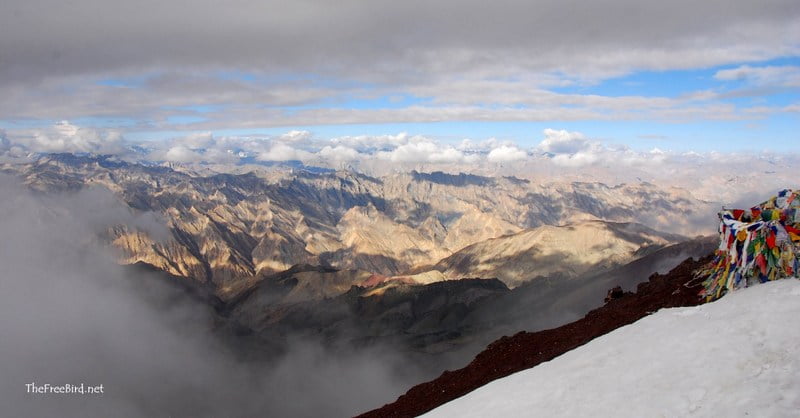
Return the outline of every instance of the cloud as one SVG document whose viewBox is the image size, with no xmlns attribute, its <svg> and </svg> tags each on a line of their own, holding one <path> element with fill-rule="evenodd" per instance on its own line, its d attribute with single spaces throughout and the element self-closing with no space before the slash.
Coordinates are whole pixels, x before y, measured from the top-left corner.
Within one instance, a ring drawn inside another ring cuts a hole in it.
<svg viewBox="0 0 800 418">
<path fill-rule="evenodd" d="M 577 5 L 551 0 L 530 3 L 507 0 L 489 6 L 480 1 L 406 2 L 347 2 L 333 11 L 320 0 L 314 0 L 305 5 L 272 2 L 283 12 L 278 15 L 266 13 L 251 3 L 239 0 L 222 7 L 213 2 L 149 2 L 139 9 L 119 2 L 85 0 L 73 5 L 43 4 L 37 1 L 12 0 L 5 5 L 12 12 L 0 15 L 0 50 L 15 58 L 0 68 L 0 80 L 40 80 L 55 76 L 105 72 L 110 74 L 159 66 L 193 72 L 223 68 L 262 68 L 272 74 L 323 73 L 369 81 L 414 81 L 455 71 L 500 74 L 514 72 L 616 73 L 630 68 L 677 69 L 769 58 L 798 51 L 797 9 L 791 0 L 766 0 L 757 4 L 741 0 L 726 3 L 723 14 L 716 3 L 700 4 L 683 0 L 672 3 L 672 7 L 626 0 Z M 191 26 L 184 19 L 190 12 L 193 18 Z M 475 22 L 481 22 L 481 31 L 475 31 Z"/>
<path fill-rule="evenodd" d="M 543 132 L 545 137 L 539 144 L 540 151 L 556 154 L 574 154 L 586 150 L 589 146 L 589 141 L 580 132 L 570 132 L 563 130 L 545 129 Z"/>
<path fill-rule="evenodd" d="M 468 138 L 462 140 L 456 148 L 462 151 L 472 153 L 485 153 L 502 146 L 512 147 L 516 146 L 514 142 L 509 140 L 502 141 L 494 137 L 483 140 L 477 142 Z"/>
<path fill-rule="evenodd" d="M 557 166 L 572 168 L 582 168 L 599 165 L 618 168 L 622 170 L 628 170 L 632 168 L 642 169 L 642 173 L 648 173 L 662 169 L 658 166 L 673 157 L 672 153 L 664 151 L 658 148 L 654 148 L 646 152 L 636 151 L 626 146 L 604 144 L 599 141 L 587 139 L 583 133 L 563 130 L 545 129 L 543 132 L 545 137 L 535 149 L 545 153 L 543 157 Z"/>
<path fill-rule="evenodd" d="M 135 143 L 127 141 L 120 137 L 110 137 L 109 143 L 90 143 L 94 146 L 79 146 L 76 140 L 72 140 L 72 147 L 54 146 L 54 135 L 47 136 L 47 141 L 42 141 L 43 135 L 39 132 L 26 142 L 29 150 L 37 152 L 68 151 L 81 151 L 85 152 L 114 151 L 119 155 L 130 160 L 144 159 L 149 160 L 181 163 L 238 164 L 246 157 L 255 157 L 256 161 L 271 162 L 296 161 L 318 164 L 345 162 L 357 162 L 377 158 L 399 164 L 412 163 L 458 164 L 478 161 L 481 157 L 476 152 L 466 152 L 423 136 L 414 136 L 403 133 L 392 135 L 339 137 L 328 140 L 315 139 L 311 132 L 297 130 L 278 135 L 261 137 L 215 136 L 208 132 L 193 133 L 188 135 L 166 139 Z M 58 138 L 88 138 L 95 139 L 102 138 L 96 133 L 92 136 L 80 135 L 84 132 L 94 133 L 75 125 L 64 122 L 51 129 L 58 134 Z M 128 150 L 134 146 L 148 150 L 147 155 L 135 154 Z M 495 158 L 511 158 L 510 149 L 504 149 Z M 493 146 L 497 146 L 496 142 L 488 141 Z"/>
<path fill-rule="evenodd" d="M 188 148 L 195 149 L 202 149 L 209 148 L 215 145 L 216 143 L 214 136 L 211 132 L 201 132 L 197 133 L 193 133 L 186 136 L 174 139 L 172 143 L 183 145 Z"/>
<path fill-rule="evenodd" d="M 339 145 L 333 146 L 327 145 L 320 150 L 317 154 L 320 157 L 327 160 L 338 161 L 357 161 L 365 156 L 354 149 L 343 145 Z"/>
<path fill-rule="evenodd" d="M 527 157 L 527 152 L 524 151 L 514 146 L 501 145 L 497 148 L 493 149 L 488 153 L 487 157 L 488 161 L 495 163 L 499 163 L 515 161 L 522 160 Z"/>
<path fill-rule="evenodd" d="M 293 143 L 299 142 L 303 142 L 311 138 L 311 134 L 309 131 L 299 130 L 292 130 L 284 134 L 278 136 L 274 138 L 274 140 Z"/>
<path fill-rule="evenodd" d="M 330 142 L 334 144 L 339 144 L 347 146 L 362 152 L 370 153 L 378 151 L 387 151 L 409 143 L 426 142 L 430 139 L 419 136 L 412 136 L 404 132 L 393 135 L 371 135 L 345 136 L 332 138 Z"/>
<path fill-rule="evenodd" d="M 588 94 L 564 94 L 551 90 L 556 87 L 589 85 L 642 70 L 670 71 L 754 62 L 800 54 L 800 13 L 792 0 L 766 0 L 757 4 L 743 0 L 728 1 L 722 14 L 715 2 L 701 4 L 680 0 L 668 8 L 658 3 L 620 0 L 588 4 L 548 0 L 532 3 L 504 0 L 490 6 L 476 0 L 429 2 L 346 2 L 333 11 L 320 0 L 261 4 L 235 0 L 223 7 L 213 2 L 177 0 L 168 3 L 148 0 L 139 9 L 119 1 L 82 0 L 76 3 L 45 4 L 40 0 L 9 0 L 0 19 L 0 63 L 0 113 L 5 119 L 124 118 L 139 130 L 198 130 L 280 126 L 293 127 L 325 124 L 491 120 L 579 120 L 670 119 L 678 115 L 658 111 L 686 106 L 689 99 L 661 97 L 612 97 Z M 700 106 L 679 116 L 683 118 L 747 118 L 732 108 L 721 114 L 718 108 Z M 414 98 L 416 104 L 368 109 L 351 102 L 398 96 Z M 261 12 L 271 4 L 283 11 L 279 16 Z"/>
<path fill-rule="evenodd" d="M 432 141 L 425 141 L 423 142 L 414 142 L 401 145 L 391 151 L 381 151 L 376 154 L 378 158 L 391 161 L 397 163 L 437 163 L 450 164 L 470 161 L 478 158 L 474 156 L 469 156 L 451 146 L 437 144 Z"/>
<path fill-rule="evenodd" d="M 241 156 L 233 150 L 229 149 L 223 149 L 213 148 L 205 151 L 203 155 L 203 161 L 216 164 L 236 164 L 240 162 Z"/>
<path fill-rule="evenodd" d="M 27 157 L 28 151 L 26 148 L 12 142 L 8 137 L 5 130 L 0 129 L 0 159 L 4 160 L 8 159 L 12 162 Z"/>
<path fill-rule="evenodd" d="M 81 128 L 67 121 L 61 121 L 46 129 L 36 129 L 29 135 L 12 137 L 13 143 L 30 151 L 35 152 L 58 153 L 62 152 L 108 154 L 120 154 L 125 152 L 123 135 L 118 131 L 114 130 L 106 131 L 88 128 Z"/>
<path fill-rule="evenodd" d="M 283 143 L 275 143 L 270 149 L 257 155 L 257 160 L 262 161 L 272 161 L 276 162 L 283 161 L 304 161 L 313 157 L 312 153 L 299 149 Z"/>
<path fill-rule="evenodd" d="M 658 148 L 652 148 L 648 153 L 651 158 L 651 161 L 655 163 L 659 163 L 664 162 L 668 158 L 668 154 L 664 151 Z"/>
<path fill-rule="evenodd" d="M 111 223 L 141 224 L 107 192 L 87 189 L 76 194 L 34 195 L 10 178 L 0 175 L 0 237 L 15 237 L 0 242 L 0 288 L 0 360 L 0 403 L 6 416 L 105 416 L 136 417 L 156 415 L 209 417 L 222 416 L 351 416 L 389 401 L 418 379 L 417 371 L 389 349 L 330 351 L 314 340 L 289 340 L 285 354 L 252 361 L 236 356 L 235 344 L 248 345 L 248 338 L 229 344 L 235 337 L 220 331 L 220 319 L 205 305 L 195 302 L 161 275 L 123 268 L 115 263 L 113 254 L 101 245 L 96 235 Z M 26 383 L 59 385 L 70 384 L 104 385 L 104 395 L 37 395 L 25 393 Z M 264 347 L 251 347 L 255 353 Z"/>
<path fill-rule="evenodd" d="M 183 163 L 199 162 L 203 160 L 202 155 L 182 145 L 177 145 L 172 147 L 166 151 L 161 159 L 167 161 Z"/>
<path fill-rule="evenodd" d="M 558 154 L 552 157 L 551 161 L 557 165 L 567 167 L 581 167 L 593 164 L 599 161 L 600 157 L 596 154 L 589 152 L 579 152 L 571 154 Z"/>
<path fill-rule="evenodd" d="M 750 82 L 757 85 L 766 86 L 800 87 L 800 67 L 794 66 L 769 66 L 755 67 L 747 65 L 743 65 L 736 68 L 721 70 L 715 73 L 714 78 L 723 81 L 734 81 L 741 80 Z"/>
<path fill-rule="evenodd" d="M 717 100 L 721 95 L 691 96 L 675 98 L 630 96 L 608 97 L 590 94 L 566 94 L 539 90 L 534 94 L 524 94 L 524 81 L 508 81 L 509 94 L 492 90 L 479 90 L 474 101 L 467 98 L 446 98 L 447 79 L 430 81 L 433 95 L 448 100 L 445 104 L 428 103 L 388 108 L 374 108 L 352 107 L 345 103 L 312 102 L 315 106 L 297 108 L 277 102 L 270 96 L 255 98 L 251 96 L 266 88 L 255 82 L 244 82 L 243 87 L 219 86 L 219 90 L 203 95 L 192 89 L 179 93 L 137 87 L 119 93 L 119 87 L 99 86 L 87 87 L 82 83 L 94 83 L 89 79 L 70 86 L 39 86 L 36 92 L 31 88 L 15 87 L 4 95 L 8 99 L 0 103 L 0 113 L 10 120 L 32 118 L 38 119 L 77 118 L 89 114 L 107 118 L 136 118 L 136 126 L 122 126 L 118 129 L 177 131 L 203 131 L 223 129 L 307 126 L 312 125 L 402 122 L 479 121 L 620 120 L 641 119 L 680 121 L 753 118 L 735 107 L 721 108 Z M 176 110 L 164 107 L 163 102 L 169 102 L 176 106 L 193 106 L 215 104 L 220 96 L 236 106 L 219 106 L 207 111 Z M 342 101 L 353 95 L 374 95 L 379 88 L 349 87 L 330 93 Z M 274 138 L 286 142 L 294 137 Z M 691 111 L 675 113 L 689 106 Z M 314 88 L 301 85 L 298 89 Z M 508 99 L 513 93 L 518 99 Z"/>
<path fill-rule="evenodd" d="M 145 158 L 155 161 L 165 161 L 182 163 L 237 164 L 241 159 L 232 148 L 240 148 L 244 141 L 234 140 L 227 138 L 216 138 L 210 132 L 200 132 L 163 141 L 155 141 L 144 144 L 152 150 Z"/>
</svg>

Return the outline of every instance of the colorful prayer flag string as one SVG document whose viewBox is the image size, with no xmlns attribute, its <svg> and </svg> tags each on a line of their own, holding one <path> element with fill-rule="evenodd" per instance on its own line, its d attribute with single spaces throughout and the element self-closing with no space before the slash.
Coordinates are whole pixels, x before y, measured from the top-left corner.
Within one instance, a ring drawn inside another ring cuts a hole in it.
<svg viewBox="0 0 800 418">
<path fill-rule="evenodd" d="M 720 245 L 713 260 L 694 274 L 698 278 L 705 278 L 703 295 L 709 300 L 717 299 L 730 291 L 747 286 L 752 283 L 770 281 L 798 275 L 800 248 L 800 193 L 786 188 L 769 200 L 749 209 L 724 209 L 719 213 L 720 223 L 719 227 Z"/>
</svg>

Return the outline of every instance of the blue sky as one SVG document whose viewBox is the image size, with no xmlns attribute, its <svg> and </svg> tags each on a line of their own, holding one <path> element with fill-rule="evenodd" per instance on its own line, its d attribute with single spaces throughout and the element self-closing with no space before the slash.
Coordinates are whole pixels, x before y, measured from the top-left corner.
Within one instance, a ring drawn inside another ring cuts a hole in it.
<svg viewBox="0 0 800 418">
<path fill-rule="evenodd" d="M 636 71 L 620 76 L 545 89 L 552 94 L 574 97 L 669 99 L 679 101 L 698 93 L 715 94 L 714 98 L 702 102 L 731 107 L 731 116 L 716 121 L 717 115 L 671 119 L 645 115 L 637 117 L 635 108 L 632 116 L 621 119 L 614 115 L 582 119 L 504 120 L 501 114 L 495 120 L 475 120 L 455 118 L 436 122 L 391 120 L 378 123 L 294 124 L 290 123 L 242 129 L 230 128 L 221 123 L 194 130 L 191 125 L 212 121 L 237 104 L 226 102 L 161 107 L 162 111 L 180 113 L 165 116 L 160 124 L 174 129 L 161 129 L 145 126 L 150 121 L 123 117 L 82 117 L 70 119 L 74 124 L 125 129 L 131 140 L 166 139 L 194 132 L 211 132 L 218 136 L 262 136 L 279 135 L 289 130 L 305 130 L 320 138 L 362 135 L 384 135 L 402 132 L 430 137 L 448 143 L 457 143 L 464 139 L 483 140 L 490 138 L 512 141 L 524 147 L 535 146 L 541 139 L 541 132 L 547 128 L 577 131 L 609 144 L 624 145 L 636 150 L 659 149 L 700 152 L 733 150 L 791 152 L 800 151 L 796 133 L 800 127 L 797 111 L 789 112 L 778 110 L 800 103 L 800 57 L 784 57 L 760 62 L 742 62 L 699 69 L 660 71 Z M 261 105 L 288 115 L 330 109 L 345 111 L 399 111 L 410 108 L 447 109 L 448 103 L 437 102 L 437 98 L 414 95 L 396 87 L 341 82 L 308 75 L 292 77 L 261 77 L 255 74 L 237 72 L 214 75 L 222 81 L 246 84 L 268 90 L 277 82 L 289 81 L 304 86 L 331 88 L 332 94 L 303 104 L 279 105 Z M 99 80 L 98 85 L 129 90 L 147 90 L 147 79 L 159 76 L 155 75 Z M 762 79 L 745 76 L 723 79 L 717 76 L 721 71 L 742 69 L 789 69 L 778 77 Z M 534 109 L 527 103 L 492 103 L 492 94 L 486 94 L 486 103 L 468 103 L 480 109 Z M 52 124 L 50 120 L 3 121 L 4 128 Z M 773 108 L 767 112 L 748 114 L 748 108 Z M 579 107 L 562 103 L 557 109 Z"/>
<path fill-rule="evenodd" d="M 487 103 L 466 103 L 473 108 L 499 111 L 494 120 L 473 120 L 458 117 L 437 121 L 404 121 L 402 116 L 378 123 L 342 123 L 300 124 L 273 122 L 260 127 L 234 128 L 217 121 L 238 104 L 229 102 L 195 104 L 188 102 L 178 106 L 162 106 L 150 118 L 131 115 L 67 117 L 77 126 L 123 130 L 127 138 L 134 141 L 168 139 L 199 132 L 210 132 L 217 136 L 276 136 L 291 130 L 304 130 L 321 139 L 362 135 L 388 135 L 404 132 L 454 144 L 466 139 L 478 141 L 490 138 L 517 143 L 522 147 L 533 147 L 542 140 L 542 130 L 549 128 L 577 131 L 604 143 L 645 151 L 655 148 L 676 151 L 751 151 L 800 152 L 798 112 L 782 110 L 800 103 L 800 57 L 785 57 L 761 62 L 744 62 L 702 69 L 659 71 L 634 71 L 623 76 L 547 89 L 550 94 L 573 97 L 664 99 L 680 101 L 693 94 L 708 93 L 715 96 L 700 103 L 729 107 L 730 115 L 718 121 L 715 115 L 671 119 L 654 115 L 637 116 L 635 107 L 628 110 L 633 115 L 622 118 L 613 114 L 582 119 L 556 117 L 544 120 L 504 120 L 502 110 L 531 110 L 536 108 L 526 103 L 491 103 L 492 95 L 487 93 Z M 319 78 L 309 77 L 307 84 L 332 86 L 334 94 L 299 105 L 254 105 L 287 115 L 336 109 L 345 113 L 351 111 L 385 111 L 389 113 L 415 107 L 435 111 L 448 108 L 448 103 L 436 102 L 437 98 L 416 96 L 391 86 L 337 84 L 333 81 L 320 82 Z M 108 78 L 96 81 L 99 86 L 148 94 L 147 79 L 158 75 L 114 79 Z M 721 71 L 741 69 L 790 69 L 775 79 L 755 79 L 748 77 L 721 79 L 715 76 Z M 62 119 L 20 118 L 3 120 L 0 125 L 5 130 L 46 128 Z M 218 75 L 222 81 L 248 84 L 268 90 L 275 80 L 264 81 L 255 75 L 244 73 Z M 556 104 L 555 109 L 592 108 L 568 104 Z M 758 108 L 771 110 L 755 113 L 747 113 Z M 206 125 L 194 130 L 197 123 Z"/>
<path fill-rule="evenodd" d="M 800 57 L 786 57 L 762 62 L 739 63 L 702 69 L 663 71 L 642 71 L 595 82 L 551 89 L 557 94 L 617 98 L 628 96 L 677 99 L 700 92 L 712 92 L 720 96 L 713 102 L 733 106 L 739 116 L 732 119 L 718 120 L 703 118 L 673 121 L 654 118 L 619 120 L 613 118 L 584 120 L 555 119 L 543 121 L 498 120 L 494 121 L 454 120 L 435 122 L 401 122 L 292 125 L 243 129 L 208 129 L 217 136 L 261 136 L 279 135 L 289 130 L 306 130 L 321 138 L 361 135 L 383 135 L 403 132 L 431 137 L 445 142 L 456 143 L 466 138 L 477 140 L 492 138 L 512 141 L 524 146 L 535 146 L 541 139 L 541 132 L 547 127 L 582 132 L 595 139 L 644 151 L 654 148 L 679 151 L 757 151 L 800 152 L 800 113 L 776 111 L 755 115 L 746 114 L 748 109 L 764 107 L 781 108 L 800 103 L 800 86 L 781 84 L 787 82 L 783 79 L 755 81 L 748 78 L 721 80 L 714 77 L 718 72 L 747 66 L 753 68 L 793 68 L 795 80 L 800 76 Z M 398 92 L 369 98 L 345 97 L 331 97 L 301 106 L 278 107 L 281 111 L 292 112 L 332 108 L 352 110 L 402 109 L 411 106 L 430 106 L 434 99 Z M 167 123 L 175 126 L 203 122 L 208 114 L 225 111 L 226 104 L 184 107 L 191 115 L 167 117 Z M 152 131 L 130 132 L 130 138 L 144 140 L 185 135 L 183 130 Z M 250 81 L 256 79 L 246 74 L 228 77 L 235 80 Z M 113 125 L 119 122 L 111 119 L 106 125 Z M 485 104 L 480 107 L 492 108 L 492 104 Z M 96 120 L 97 124 L 105 124 L 103 120 Z M 371 87 L 362 87 L 368 92 Z M 523 103 L 518 108 L 527 108 Z"/>
</svg>

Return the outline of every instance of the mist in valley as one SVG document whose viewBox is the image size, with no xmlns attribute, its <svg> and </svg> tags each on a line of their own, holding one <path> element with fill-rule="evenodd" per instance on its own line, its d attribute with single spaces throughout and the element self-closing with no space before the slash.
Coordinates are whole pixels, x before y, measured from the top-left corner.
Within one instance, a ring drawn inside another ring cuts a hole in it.
<svg viewBox="0 0 800 418">
<path fill-rule="evenodd" d="M 115 254 L 98 238 L 109 224 L 123 223 L 164 238 L 169 232 L 154 214 L 134 214 L 105 190 L 87 189 L 76 193 L 52 195 L 33 194 L 10 177 L 0 177 L 0 213 L 0 266 L 0 403 L 6 416 L 348 416 L 387 403 L 426 374 L 403 361 L 402 355 L 384 346 L 354 351 L 328 348 L 316 340 L 290 338 L 286 351 L 277 358 L 245 361 L 232 347 L 230 338 L 220 338 L 219 321 L 209 306 L 191 299 L 153 273 L 143 273 L 115 264 Z M 103 394 L 26 394 L 26 383 L 46 384 L 103 385 Z"/>
</svg>

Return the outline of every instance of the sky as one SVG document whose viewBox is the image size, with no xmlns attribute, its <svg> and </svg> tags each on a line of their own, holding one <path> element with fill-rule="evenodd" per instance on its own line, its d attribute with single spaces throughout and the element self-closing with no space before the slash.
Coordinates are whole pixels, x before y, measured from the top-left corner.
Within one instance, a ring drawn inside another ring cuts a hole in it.
<svg viewBox="0 0 800 418">
<path fill-rule="evenodd" d="M 796 0 L 643 2 L 638 0 L 570 1 L 382 1 L 261 1 L 74 1 L 8 0 L 0 20 L 0 152 L 44 151 L 117 152 L 133 143 L 145 143 L 163 158 L 230 162 L 240 150 L 263 160 L 323 158 L 355 159 L 428 143 L 414 152 L 428 162 L 468 162 L 471 154 L 503 162 L 549 152 L 553 132 L 568 132 L 565 158 L 573 163 L 592 160 L 576 154 L 603 148 L 643 154 L 724 152 L 785 154 L 799 152 L 800 104 L 800 5 Z M 229 143 L 216 154 L 206 148 L 185 146 L 187 139 L 203 135 Z M 357 148 L 346 142 L 353 137 L 383 145 Z M 380 141 L 388 137 L 407 138 L 388 145 Z M 259 140 L 259 147 L 241 144 Z M 481 144 L 481 151 L 464 144 Z M 286 136 L 301 140 L 286 143 Z"/>
</svg>

